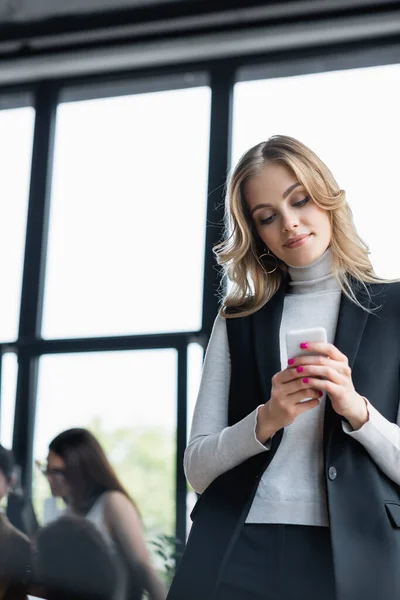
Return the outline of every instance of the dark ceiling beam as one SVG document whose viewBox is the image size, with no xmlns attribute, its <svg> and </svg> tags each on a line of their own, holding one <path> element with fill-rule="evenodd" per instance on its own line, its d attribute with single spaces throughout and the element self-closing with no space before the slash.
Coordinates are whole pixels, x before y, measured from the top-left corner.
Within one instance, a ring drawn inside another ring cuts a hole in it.
<svg viewBox="0 0 400 600">
<path fill-rule="evenodd" d="M 236 30 L 232 29 L 222 32 L 179 36 L 172 38 L 165 37 L 151 42 L 132 41 L 121 44 L 110 41 L 105 45 L 98 44 L 93 46 L 54 51 L 50 49 L 34 54 L 28 47 L 26 56 L 14 57 L 0 57 L 0 86 L 10 86 L 23 82 L 60 79 L 65 84 L 68 79 L 116 73 L 139 73 L 147 70 L 178 67 L 191 69 L 214 61 L 230 59 L 239 66 L 258 56 L 271 57 L 277 53 L 301 53 L 311 51 L 320 55 L 326 48 L 336 52 L 342 48 L 355 49 L 373 42 L 374 46 L 399 44 L 400 34 L 400 6 L 395 10 L 392 3 L 392 10 L 378 16 L 370 14 L 345 18 L 326 19 L 316 22 L 298 20 L 288 25 L 259 25 Z"/>
<path fill-rule="evenodd" d="M 181 0 L 159 4 L 113 9 L 45 18 L 41 20 L 11 22 L 0 25 L 0 48 L 11 53 L 26 52 L 28 48 L 43 45 L 72 45 L 75 34 L 78 44 L 83 35 L 89 44 L 102 39 L 107 40 L 111 38 L 145 40 L 154 39 L 154 36 L 166 36 L 180 32 L 219 31 L 251 25 L 259 25 L 265 23 L 273 25 L 289 24 L 303 19 L 314 21 L 324 19 L 368 15 L 378 15 L 400 6 L 400 0 L 312 0 L 292 0 L 285 2 L 280 1 L 252 0 Z"/>
</svg>

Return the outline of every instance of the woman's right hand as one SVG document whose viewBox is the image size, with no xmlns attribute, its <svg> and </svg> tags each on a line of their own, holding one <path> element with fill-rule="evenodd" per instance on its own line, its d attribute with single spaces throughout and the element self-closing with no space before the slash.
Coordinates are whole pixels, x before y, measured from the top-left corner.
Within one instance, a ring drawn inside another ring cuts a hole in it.
<svg viewBox="0 0 400 600">
<path fill-rule="evenodd" d="M 307 383 L 303 382 L 304 375 L 295 368 L 288 368 L 275 374 L 272 379 L 271 398 L 259 409 L 258 413 L 256 429 L 256 437 L 261 443 L 265 443 L 275 433 L 282 428 L 291 424 L 302 413 L 319 405 L 321 393 L 316 390 L 307 387 Z M 300 402 L 306 398 L 312 398 L 304 402 Z"/>
</svg>

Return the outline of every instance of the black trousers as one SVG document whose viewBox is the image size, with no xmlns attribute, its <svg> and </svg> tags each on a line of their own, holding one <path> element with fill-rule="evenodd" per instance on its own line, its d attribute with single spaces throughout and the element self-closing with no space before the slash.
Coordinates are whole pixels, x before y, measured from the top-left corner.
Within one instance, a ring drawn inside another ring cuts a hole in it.
<svg viewBox="0 0 400 600">
<path fill-rule="evenodd" d="M 220 582 L 213 600 L 335 600 L 335 596 L 332 555 L 329 528 L 278 524 L 245 524 L 221 576 Z"/>
</svg>

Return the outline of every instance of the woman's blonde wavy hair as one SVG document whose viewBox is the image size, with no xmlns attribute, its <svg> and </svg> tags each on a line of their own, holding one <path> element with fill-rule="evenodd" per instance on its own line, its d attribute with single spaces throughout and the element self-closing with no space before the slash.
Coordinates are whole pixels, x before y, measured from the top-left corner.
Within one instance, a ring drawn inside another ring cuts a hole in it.
<svg viewBox="0 0 400 600">
<path fill-rule="evenodd" d="M 358 235 L 354 224 L 351 210 L 346 200 L 345 191 L 341 190 L 329 169 L 315 153 L 299 141 L 289 136 L 275 135 L 251 148 L 242 156 L 228 180 L 225 202 L 225 228 L 224 239 L 213 248 L 219 265 L 223 267 L 224 277 L 232 283 L 231 288 L 222 301 L 221 315 L 230 318 L 249 315 L 263 307 L 277 291 L 288 269 L 285 263 L 276 258 L 278 267 L 274 272 L 268 273 L 273 265 L 267 267 L 259 257 L 264 246 L 261 239 L 256 231 L 244 199 L 244 184 L 252 177 L 260 173 L 267 163 L 275 162 L 286 166 L 294 173 L 297 179 L 317 206 L 329 212 L 332 230 L 330 246 L 333 258 L 333 272 L 343 292 L 352 301 L 365 310 L 371 311 L 361 304 L 355 295 L 351 279 L 358 281 L 369 296 L 367 283 L 388 283 L 389 281 L 378 277 L 374 272 L 368 255 L 369 251 L 368 247 Z"/>
</svg>

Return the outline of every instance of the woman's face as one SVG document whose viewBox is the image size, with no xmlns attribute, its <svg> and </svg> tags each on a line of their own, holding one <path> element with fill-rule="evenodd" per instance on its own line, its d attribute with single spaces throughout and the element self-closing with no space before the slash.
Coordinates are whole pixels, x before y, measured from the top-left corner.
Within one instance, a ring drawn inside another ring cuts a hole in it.
<svg viewBox="0 0 400 600">
<path fill-rule="evenodd" d="M 62 458 L 50 450 L 47 459 L 47 470 L 46 474 L 50 487 L 52 495 L 56 497 L 60 497 L 64 498 L 68 496 L 68 487 L 65 475 L 66 462 Z"/>
<path fill-rule="evenodd" d="M 258 233 L 270 252 L 287 264 L 293 266 L 306 266 L 319 258 L 329 246 L 331 237 L 331 226 L 328 212 L 320 208 L 311 200 L 290 169 L 280 163 L 268 163 L 260 173 L 247 181 L 244 188 L 245 200 Z"/>
</svg>

